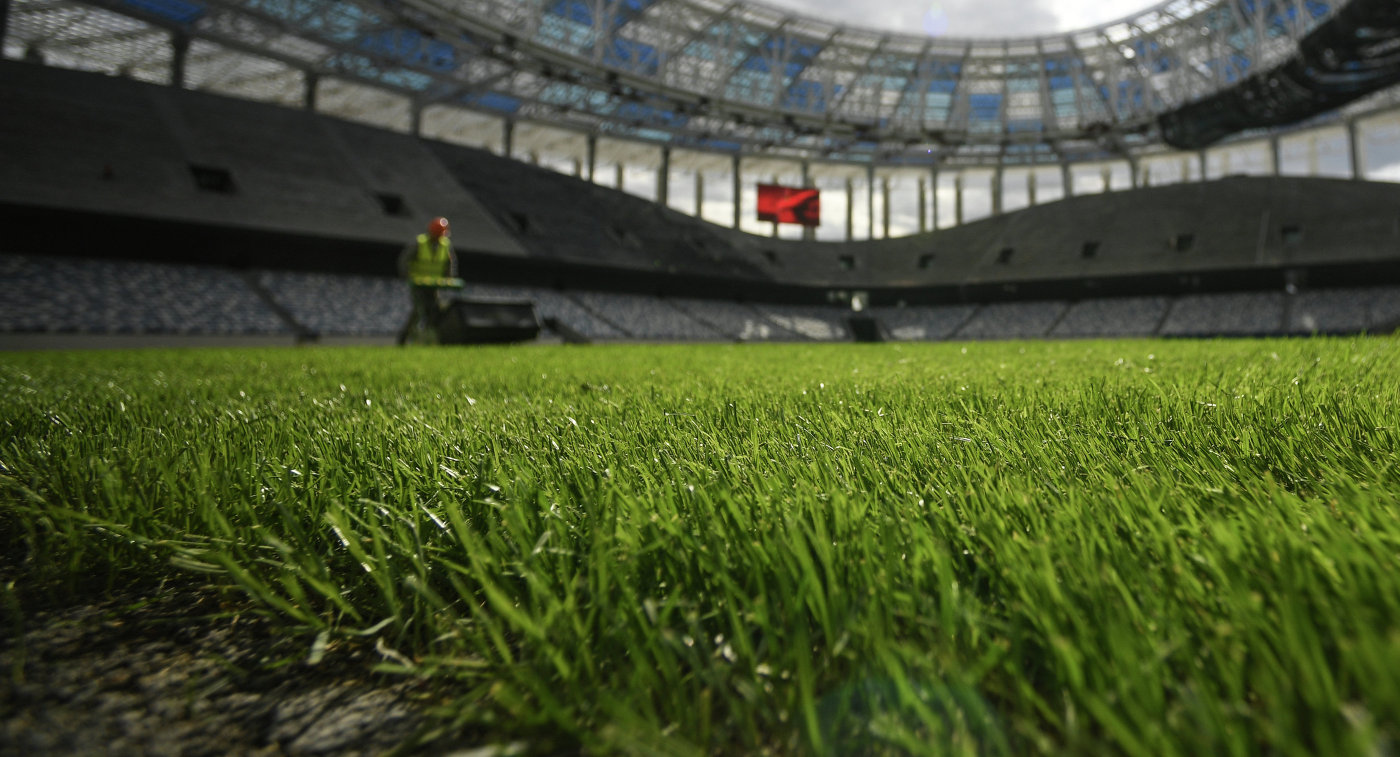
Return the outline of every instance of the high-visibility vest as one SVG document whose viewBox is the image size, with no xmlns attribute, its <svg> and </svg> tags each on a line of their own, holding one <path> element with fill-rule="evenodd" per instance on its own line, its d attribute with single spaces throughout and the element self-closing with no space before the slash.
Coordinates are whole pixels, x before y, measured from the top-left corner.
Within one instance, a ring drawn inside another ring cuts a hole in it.
<svg viewBox="0 0 1400 757">
<path fill-rule="evenodd" d="M 417 251 L 415 257 L 409 262 L 408 271 L 410 278 L 448 277 L 451 273 L 450 269 L 451 243 L 447 237 L 440 237 L 435 242 L 426 234 L 419 234 L 417 238 Z"/>
</svg>

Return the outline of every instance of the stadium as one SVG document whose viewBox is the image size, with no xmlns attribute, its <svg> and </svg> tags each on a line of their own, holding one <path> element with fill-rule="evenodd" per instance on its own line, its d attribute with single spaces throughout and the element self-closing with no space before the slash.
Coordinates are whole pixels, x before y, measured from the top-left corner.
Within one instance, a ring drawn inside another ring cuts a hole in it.
<svg viewBox="0 0 1400 757">
<path fill-rule="evenodd" d="M 0 606 L 5 610 L 0 753 L 474 754 L 1388 754 L 1400 737 L 1400 428 L 1400 414 L 1400 11 L 1392 0 L 1170 0 L 1072 29 L 961 34 L 938 2 L 898 29 L 834 19 L 814 8 L 733 0 L 0 0 L 0 350 Z M 429 220 L 449 218 L 454 275 L 407 278 L 441 230 Z M 424 308 L 433 312 L 427 343 L 399 346 Z"/>
</svg>

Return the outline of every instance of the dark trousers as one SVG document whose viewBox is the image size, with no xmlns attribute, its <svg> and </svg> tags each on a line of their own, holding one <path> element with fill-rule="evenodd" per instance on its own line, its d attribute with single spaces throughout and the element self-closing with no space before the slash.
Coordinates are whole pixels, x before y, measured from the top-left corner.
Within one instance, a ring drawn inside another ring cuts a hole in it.
<svg viewBox="0 0 1400 757">
<path fill-rule="evenodd" d="M 398 344 L 405 344 L 416 327 L 423 335 L 419 341 L 426 343 L 435 344 L 439 342 L 437 332 L 440 310 L 437 288 L 415 286 L 411 287 L 412 309 L 409 318 L 398 335 Z"/>
</svg>

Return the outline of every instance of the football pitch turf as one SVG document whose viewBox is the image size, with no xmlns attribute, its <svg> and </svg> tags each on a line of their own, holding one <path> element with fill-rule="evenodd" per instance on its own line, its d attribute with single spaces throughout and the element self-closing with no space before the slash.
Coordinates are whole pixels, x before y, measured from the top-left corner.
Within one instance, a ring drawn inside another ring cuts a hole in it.
<svg viewBox="0 0 1400 757">
<path fill-rule="evenodd" d="M 46 595 L 191 579 L 228 590 L 299 642 L 296 666 L 356 644 L 380 651 L 386 674 L 429 678 L 438 693 L 437 727 L 543 752 L 780 754 L 1381 755 L 1400 747 L 1400 340 L 1362 337 L 1227 341 L 1101 341 L 848 345 L 754 345 L 216 350 L 7 354 L 0 363 L 0 535 L 8 607 Z"/>
</svg>

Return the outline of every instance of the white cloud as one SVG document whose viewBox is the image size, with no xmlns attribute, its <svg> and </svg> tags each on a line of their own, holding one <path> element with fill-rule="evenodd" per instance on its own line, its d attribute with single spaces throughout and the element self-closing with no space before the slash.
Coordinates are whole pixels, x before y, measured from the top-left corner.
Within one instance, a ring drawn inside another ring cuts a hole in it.
<svg viewBox="0 0 1400 757">
<path fill-rule="evenodd" d="M 1082 28 L 1115 20 L 1150 6 L 1149 0 L 861 0 L 763 0 L 769 4 L 788 9 L 800 14 L 863 27 L 918 33 L 935 33 L 953 36 L 1008 37 L 1046 34 Z"/>
</svg>

